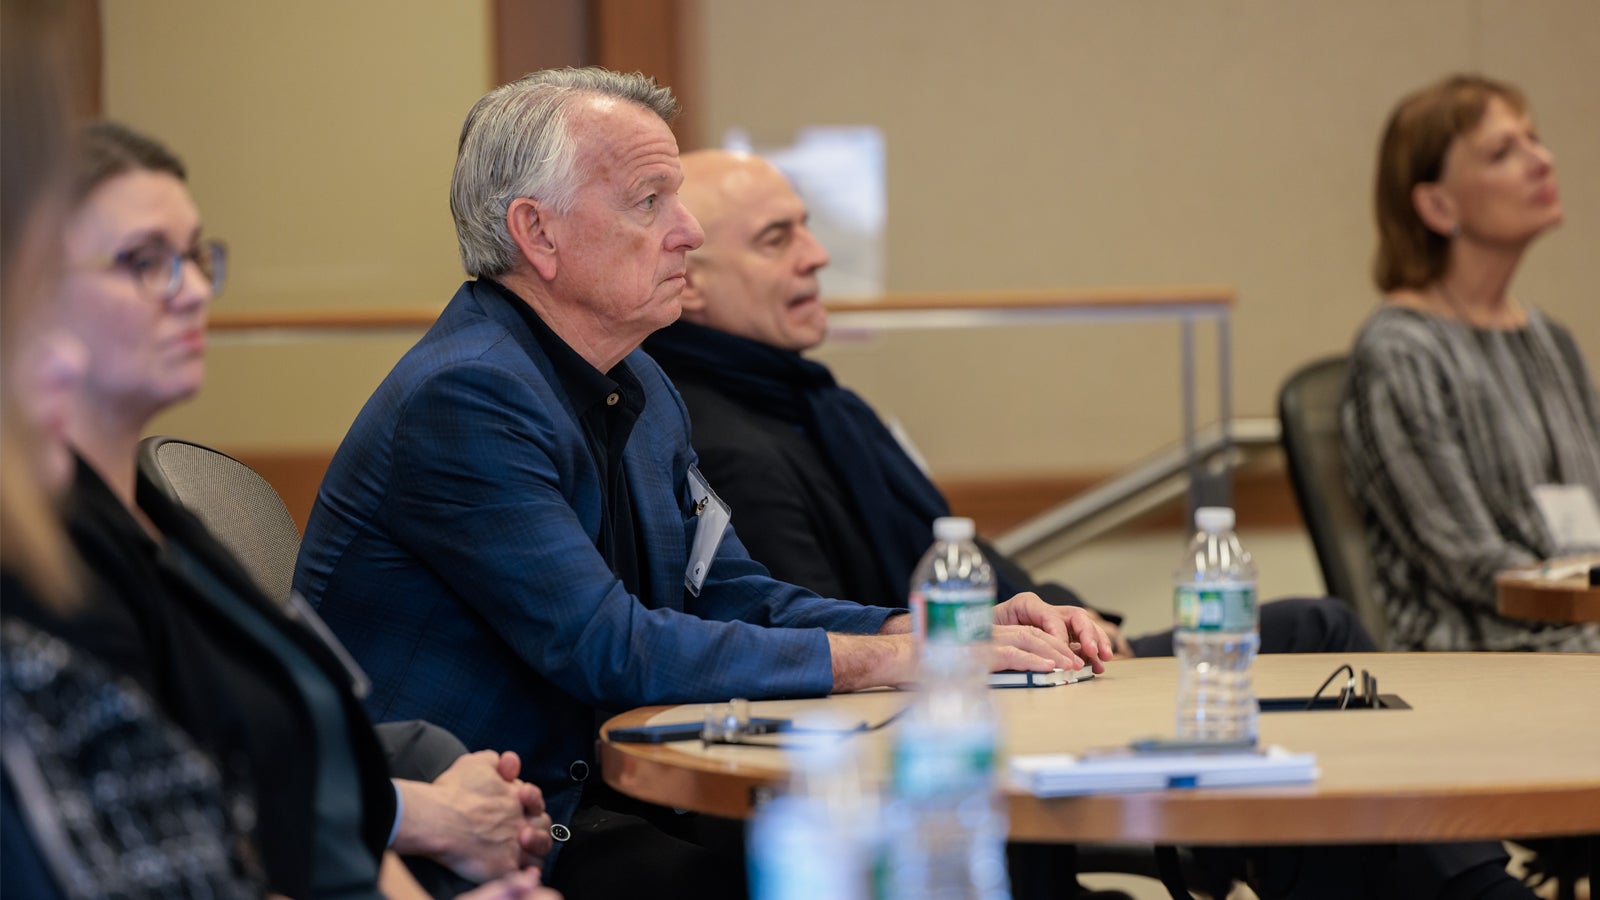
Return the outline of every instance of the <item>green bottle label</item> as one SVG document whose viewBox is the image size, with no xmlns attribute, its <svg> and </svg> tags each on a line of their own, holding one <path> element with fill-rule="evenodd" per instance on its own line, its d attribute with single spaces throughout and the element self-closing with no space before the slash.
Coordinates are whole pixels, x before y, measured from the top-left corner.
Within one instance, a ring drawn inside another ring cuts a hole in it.
<svg viewBox="0 0 1600 900">
<path fill-rule="evenodd" d="M 893 789 L 896 796 L 908 798 L 926 799 L 986 786 L 993 781 L 996 763 L 996 750 L 992 734 L 979 729 L 965 734 L 914 734 L 905 736 L 896 744 L 893 755 Z"/>
<path fill-rule="evenodd" d="M 1256 594 L 1254 584 L 1224 584 L 1206 585 L 1178 585 L 1174 592 L 1175 626 L 1179 631 L 1232 632 L 1254 630 L 1257 625 Z"/>
<path fill-rule="evenodd" d="M 991 638 L 994 600 L 992 592 L 984 590 L 959 590 L 955 591 L 928 591 L 925 596 L 926 638 L 931 641 L 962 643 L 986 642 Z"/>
</svg>

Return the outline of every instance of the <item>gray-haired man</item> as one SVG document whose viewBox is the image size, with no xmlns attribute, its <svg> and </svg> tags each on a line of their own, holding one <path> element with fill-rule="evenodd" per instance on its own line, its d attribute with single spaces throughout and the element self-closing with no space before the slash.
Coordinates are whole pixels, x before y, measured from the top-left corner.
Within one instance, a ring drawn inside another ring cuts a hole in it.
<svg viewBox="0 0 1600 900">
<path fill-rule="evenodd" d="M 552 857 L 551 884 L 585 896 L 649 889 L 652 895 L 706 895 L 708 864 L 639 821 L 612 815 L 592 757 L 597 717 L 645 704 L 811 695 L 900 682 L 912 677 L 914 662 L 906 615 L 820 596 L 773 578 L 748 556 L 731 528 L 702 513 L 706 487 L 695 470 L 684 406 L 659 367 L 636 349 L 647 335 L 678 318 L 687 255 L 704 237 L 677 197 L 683 174 L 669 122 L 676 107 L 670 93 L 642 77 L 586 69 L 539 72 L 490 92 L 475 105 L 463 128 L 451 196 L 464 265 L 477 280 L 463 284 L 428 334 L 403 358 L 364 408 L 332 462 L 310 519 L 295 580 L 373 678 L 369 707 L 375 719 L 424 718 L 451 729 L 469 745 L 517 750 L 561 832 L 582 838 Z M 1028 593 L 996 606 L 997 661 L 1008 668 L 1078 667 L 1110 656 L 1109 639 L 1080 611 L 1052 607 Z"/>
</svg>

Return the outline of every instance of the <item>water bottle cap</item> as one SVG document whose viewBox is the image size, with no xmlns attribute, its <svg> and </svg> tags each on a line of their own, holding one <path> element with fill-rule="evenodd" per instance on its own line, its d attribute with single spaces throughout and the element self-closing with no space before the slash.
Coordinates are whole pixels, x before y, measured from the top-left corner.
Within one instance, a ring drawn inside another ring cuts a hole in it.
<svg viewBox="0 0 1600 900">
<path fill-rule="evenodd" d="M 1213 534 L 1232 530 L 1235 525 L 1235 513 L 1233 509 L 1225 507 L 1202 507 L 1196 510 L 1195 516 L 1197 525 L 1200 530 Z"/>
<path fill-rule="evenodd" d="M 975 534 L 975 526 L 972 519 L 961 517 L 942 517 L 936 519 L 933 526 L 933 533 L 936 540 L 948 542 L 965 541 L 971 540 Z"/>
</svg>

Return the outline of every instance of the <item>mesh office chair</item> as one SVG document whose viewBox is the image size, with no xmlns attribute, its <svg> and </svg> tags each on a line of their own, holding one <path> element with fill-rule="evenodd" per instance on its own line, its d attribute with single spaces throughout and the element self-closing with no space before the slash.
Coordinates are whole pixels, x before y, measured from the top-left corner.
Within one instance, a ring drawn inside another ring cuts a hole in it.
<svg viewBox="0 0 1600 900">
<path fill-rule="evenodd" d="M 1317 555 L 1327 592 L 1351 604 L 1379 648 L 1387 647 L 1387 620 L 1372 591 L 1373 565 L 1361 518 L 1347 479 L 1340 416 L 1347 366 L 1345 356 L 1313 362 L 1291 375 L 1279 393 L 1279 407 L 1282 442 L 1294 491 Z"/>
<path fill-rule="evenodd" d="M 301 537 L 294 521 L 276 490 L 254 470 L 228 455 L 196 443 L 158 435 L 141 441 L 138 454 L 139 472 L 202 521 L 215 537 L 236 556 L 269 597 L 287 603 Z"/>
<path fill-rule="evenodd" d="M 301 534 L 277 491 L 255 471 L 229 455 L 194 442 L 157 435 L 141 441 L 138 453 L 139 472 L 201 521 L 224 547 L 232 552 L 269 597 L 288 605 Z M 374 726 L 393 777 L 431 781 L 468 749 L 451 732 L 421 720 L 378 723 Z M 433 896 L 452 896 L 474 886 L 432 859 L 405 857 L 411 872 Z M 304 621 L 301 613 L 291 611 L 290 616 Z"/>
</svg>

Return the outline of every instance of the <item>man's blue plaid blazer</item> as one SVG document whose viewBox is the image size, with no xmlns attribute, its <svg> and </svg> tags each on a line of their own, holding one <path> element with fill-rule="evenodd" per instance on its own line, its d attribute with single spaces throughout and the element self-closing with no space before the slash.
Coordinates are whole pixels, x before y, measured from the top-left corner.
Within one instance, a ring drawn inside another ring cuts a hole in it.
<svg viewBox="0 0 1600 900">
<path fill-rule="evenodd" d="M 427 334 L 401 359 L 360 413 L 328 468 L 309 521 L 294 582 L 372 678 L 368 710 L 376 721 L 426 719 L 452 730 L 472 749 L 516 750 L 524 760 L 523 777 L 540 785 L 555 822 L 571 820 L 585 772 L 595 772 L 594 741 L 598 717 L 640 705 L 825 694 L 831 689 L 831 659 L 824 631 L 874 633 L 891 611 L 828 599 L 774 579 L 748 555 L 730 525 L 699 597 L 688 595 L 683 581 L 696 522 L 686 476 L 694 461 L 686 408 L 655 362 L 637 350 L 624 361 L 646 389 L 645 407 L 626 447 L 624 462 L 641 550 L 642 597 L 630 596 L 596 549 L 602 506 L 600 478 L 573 410 L 525 320 L 492 285 L 470 281 L 460 288 Z"/>
</svg>

